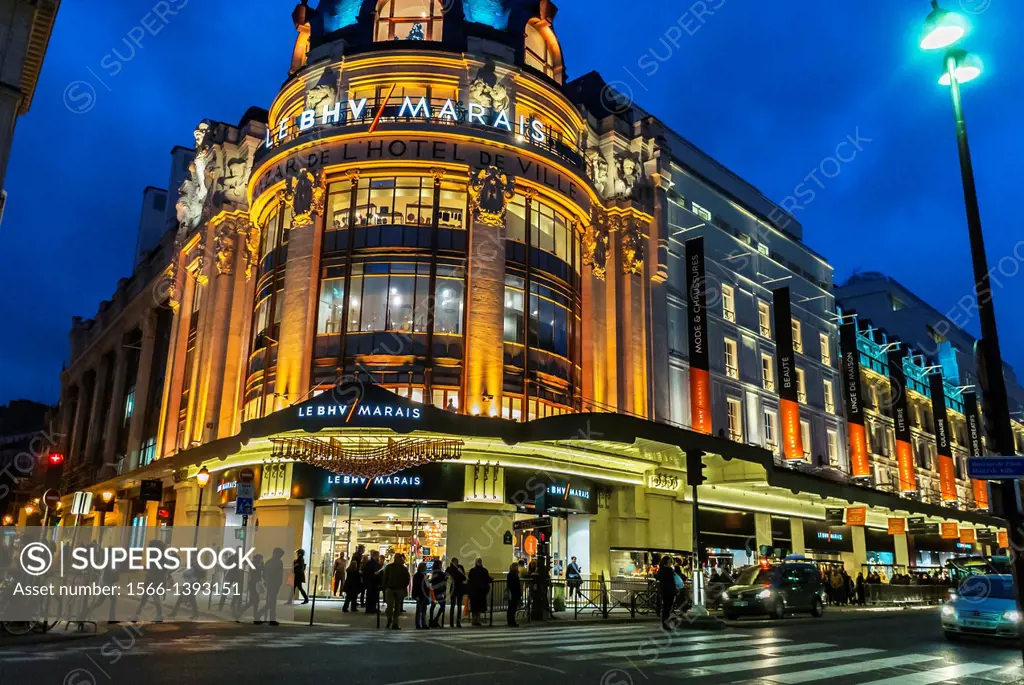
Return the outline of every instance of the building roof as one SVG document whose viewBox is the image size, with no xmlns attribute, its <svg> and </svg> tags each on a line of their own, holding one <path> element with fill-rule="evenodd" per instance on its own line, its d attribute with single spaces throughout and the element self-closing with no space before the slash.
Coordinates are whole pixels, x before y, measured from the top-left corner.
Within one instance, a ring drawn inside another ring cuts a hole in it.
<svg viewBox="0 0 1024 685">
<path fill-rule="evenodd" d="M 37 0 L 36 6 L 21 73 L 20 88 L 23 95 L 19 108 L 19 115 L 25 115 L 29 110 L 32 102 L 60 3 L 60 0 Z"/>
</svg>

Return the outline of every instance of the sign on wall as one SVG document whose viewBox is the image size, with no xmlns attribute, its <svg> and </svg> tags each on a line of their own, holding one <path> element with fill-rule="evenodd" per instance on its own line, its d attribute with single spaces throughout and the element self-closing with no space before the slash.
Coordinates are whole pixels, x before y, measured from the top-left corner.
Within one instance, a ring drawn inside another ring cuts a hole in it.
<svg viewBox="0 0 1024 685">
<path fill-rule="evenodd" d="M 582 478 L 540 471 L 532 471 L 525 469 L 505 468 L 505 502 L 514 504 L 521 507 L 531 503 L 535 503 L 538 496 L 542 496 L 546 510 L 559 510 L 593 514 L 597 514 L 597 490 L 591 482 Z"/>
<path fill-rule="evenodd" d="M 943 522 L 941 525 L 941 537 L 944 539 L 959 539 L 959 524 L 955 522 Z"/>
<path fill-rule="evenodd" d="M 862 506 L 860 507 L 848 507 L 846 510 L 846 524 L 852 526 L 866 526 L 866 516 L 867 508 Z"/>
<path fill-rule="evenodd" d="M 888 533 L 891 535 L 901 535 L 906 534 L 907 530 L 906 525 L 906 519 L 902 518 L 888 518 Z"/>
<path fill-rule="evenodd" d="M 465 493 L 465 468 L 462 464 L 444 463 L 429 464 L 407 469 L 385 476 L 370 478 L 335 473 L 306 464 L 297 463 L 293 465 L 292 484 L 292 499 L 381 499 L 463 501 Z"/>
</svg>

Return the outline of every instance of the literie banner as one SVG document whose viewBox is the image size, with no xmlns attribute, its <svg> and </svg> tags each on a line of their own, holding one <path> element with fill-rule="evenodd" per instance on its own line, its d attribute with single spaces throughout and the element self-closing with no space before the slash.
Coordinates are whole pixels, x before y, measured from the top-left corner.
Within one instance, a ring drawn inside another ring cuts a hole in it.
<svg viewBox="0 0 1024 685">
<path fill-rule="evenodd" d="M 888 352 L 888 370 L 890 382 L 890 398 L 896 444 L 899 492 L 912 492 L 917 490 L 915 461 L 911 443 L 911 433 L 906 392 L 906 377 L 903 367 L 904 351 L 901 347 Z"/>
<path fill-rule="evenodd" d="M 17 537 L 0 542 L 0 574 L 8 580 L 0 588 L 0 621 L 58 620 L 63 621 L 218 621 L 247 619 L 272 621 L 293 620 L 292 598 L 295 538 L 293 529 L 282 527 L 134 527 L 19 527 Z"/>
</svg>

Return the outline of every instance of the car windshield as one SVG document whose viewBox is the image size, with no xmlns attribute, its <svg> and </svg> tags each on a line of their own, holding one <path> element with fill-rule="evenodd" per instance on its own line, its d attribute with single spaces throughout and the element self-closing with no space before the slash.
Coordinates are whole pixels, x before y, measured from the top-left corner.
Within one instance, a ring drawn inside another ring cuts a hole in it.
<svg viewBox="0 0 1024 685">
<path fill-rule="evenodd" d="M 988 598 L 997 599 L 1014 599 L 1012 579 L 1006 577 L 977 575 L 967 577 L 961 584 L 959 588 L 960 596 L 969 601 L 980 601 Z"/>
<path fill-rule="evenodd" d="M 759 566 L 751 566 L 740 570 L 739 574 L 734 584 L 742 586 L 761 584 L 770 584 L 773 576 L 773 568 L 763 568 Z"/>
</svg>

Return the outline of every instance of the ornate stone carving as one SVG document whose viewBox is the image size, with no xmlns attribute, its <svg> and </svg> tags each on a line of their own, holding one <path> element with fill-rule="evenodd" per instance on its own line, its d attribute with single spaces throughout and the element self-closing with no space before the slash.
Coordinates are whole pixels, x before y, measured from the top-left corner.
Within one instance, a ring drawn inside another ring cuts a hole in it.
<svg viewBox="0 0 1024 685">
<path fill-rule="evenodd" d="M 586 159 L 588 176 L 601 196 L 607 197 L 607 189 L 609 170 L 608 162 L 600 151 L 596 149 L 588 151 Z"/>
<path fill-rule="evenodd" d="M 321 76 L 317 83 L 311 86 L 308 90 L 305 97 L 305 110 L 314 110 L 319 117 L 324 104 L 333 105 L 337 98 L 338 78 L 337 73 L 330 69 L 326 69 Z"/>
<path fill-rule="evenodd" d="M 313 172 L 308 169 L 304 168 L 295 173 L 289 175 L 286 179 L 286 186 L 283 192 L 283 201 L 293 209 L 292 229 L 311 225 L 315 217 L 323 212 L 326 189 L 323 176 L 321 171 Z"/>
<path fill-rule="evenodd" d="M 258 264 L 261 235 L 261 228 L 255 224 L 250 222 L 246 225 L 245 230 L 246 265 L 245 276 L 247 281 L 251 279 L 253 267 Z"/>
<path fill-rule="evenodd" d="M 253 152 L 242 148 L 237 155 L 230 158 L 225 162 L 218 204 L 222 206 L 225 201 L 238 205 L 244 205 L 247 200 L 247 186 L 250 178 L 253 160 Z"/>
<path fill-rule="evenodd" d="M 179 188 L 179 198 L 176 204 L 176 213 L 180 228 L 186 234 L 197 227 L 203 218 L 203 213 L 212 184 L 214 157 L 212 143 L 212 131 L 208 123 L 202 121 L 194 132 L 195 146 L 195 156 L 189 167 L 189 175 Z"/>
<path fill-rule="evenodd" d="M 506 79 L 498 80 L 495 64 L 489 57 L 485 63 L 477 72 L 469 87 L 469 96 L 470 102 L 495 111 L 504 111 L 508 109 L 510 101 Z"/>
<path fill-rule="evenodd" d="M 470 176 L 469 191 L 471 208 L 474 220 L 489 226 L 504 226 L 508 201 L 514 196 L 515 186 L 514 179 L 494 166 L 478 169 Z"/>
<path fill-rule="evenodd" d="M 215 264 L 219 274 L 228 275 L 232 273 L 236 249 L 237 224 L 231 220 L 227 220 L 218 225 L 215 230 L 214 243 Z"/>
<path fill-rule="evenodd" d="M 637 221 L 633 219 L 623 220 L 622 230 L 623 273 L 627 275 L 642 273 L 645 255 L 644 236 Z"/>
<path fill-rule="evenodd" d="M 594 276 L 601 280 L 605 278 L 607 267 L 607 251 L 609 244 L 609 229 L 605 212 L 599 208 L 595 207 L 593 213 L 591 225 L 587 227 L 587 231 L 584 236 L 582 245 L 583 259 L 584 264 L 590 265 Z"/>
<path fill-rule="evenodd" d="M 174 313 L 178 312 L 180 305 L 177 276 L 177 258 L 167 266 L 162 278 L 161 285 L 168 299 L 168 304 Z M 158 291 L 157 296 L 160 296 Z"/>
<path fill-rule="evenodd" d="M 615 181 L 613 197 L 617 199 L 630 199 L 633 195 L 634 190 L 643 177 L 643 167 L 637 155 L 627 152 L 616 154 L 615 158 L 617 177 Z"/>
</svg>

